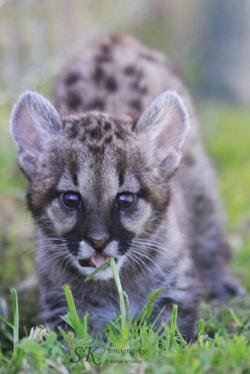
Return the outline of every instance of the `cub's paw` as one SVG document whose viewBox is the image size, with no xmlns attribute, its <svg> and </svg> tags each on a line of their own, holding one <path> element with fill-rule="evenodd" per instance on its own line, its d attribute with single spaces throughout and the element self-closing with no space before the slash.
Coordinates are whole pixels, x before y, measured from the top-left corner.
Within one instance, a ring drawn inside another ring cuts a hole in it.
<svg viewBox="0 0 250 374">
<path fill-rule="evenodd" d="M 213 282 L 210 286 L 208 291 L 208 295 L 210 299 L 214 299 L 219 301 L 222 302 L 230 299 L 231 298 L 238 298 L 242 297 L 245 293 L 245 291 L 243 287 L 241 287 L 240 283 L 232 278 L 231 277 L 227 277 L 222 279 L 216 281 L 218 282 Z"/>
</svg>

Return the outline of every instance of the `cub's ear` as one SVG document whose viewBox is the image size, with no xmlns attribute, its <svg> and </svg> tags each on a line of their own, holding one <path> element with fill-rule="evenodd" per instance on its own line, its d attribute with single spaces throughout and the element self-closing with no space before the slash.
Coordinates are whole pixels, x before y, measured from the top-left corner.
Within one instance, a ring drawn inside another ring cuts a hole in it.
<svg viewBox="0 0 250 374">
<path fill-rule="evenodd" d="M 62 123 L 58 113 L 51 103 L 41 95 L 35 92 L 28 91 L 22 94 L 13 108 L 11 118 L 11 128 L 13 136 L 17 146 L 18 155 L 18 159 L 20 166 L 28 178 L 32 179 L 36 172 L 36 165 L 43 152 L 45 152 L 47 145 L 54 135 L 62 129 Z"/>
<path fill-rule="evenodd" d="M 144 135 L 152 153 L 158 162 L 162 172 L 167 177 L 171 176 L 178 166 L 182 155 L 181 148 L 183 144 L 189 128 L 189 117 L 183 101 L 177 93 L 170 91 L 165 91 L 153 100 L 153 101 L 140 117 L 135 127 L 136 132 L 140 135 Z"/>
</svg>

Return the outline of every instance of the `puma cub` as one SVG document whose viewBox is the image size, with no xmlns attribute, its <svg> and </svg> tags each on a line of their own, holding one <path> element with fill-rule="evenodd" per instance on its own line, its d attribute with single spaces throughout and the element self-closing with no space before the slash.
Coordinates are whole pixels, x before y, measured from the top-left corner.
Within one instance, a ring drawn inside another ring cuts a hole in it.
<svg viewBox="0 0 250 374">
<path fill-rule="evenodd" d="M 13 135 L 17 146 L 19 165 L 29 181 L 27 201 L 36 225 L 37 239 L 37 267 L 43 316 L 49 327 L 56 328 L 62 323 L 61 317 L 67 310 L 62 287 L 64 283 L 70 284 L 80 315 L 89 312 L 91 333 L 95 334 L 119 313 L 119 300 L 110 268 L 102 269 L 92 281 L 85 283 L 85 277 L 109 260 L 110 256 L 115 257 L 120 274 L 122 285 L 129 298 L 132 316 L 137 317 L 151 292 L 161 287 L 165 289 L 155 302 L 152 321 L 165 306 L 158 323 L 169 320 L 173 304 L 179 305 L 178 326 L 187 340 L 193 339 L 199 298 L 202 291 L 218 299 L 225 299 L 231 294 L 238 293 L 238 287 L 228 276 L 225 266 L 230 255 L 223 231 L 214 172 L 202 143 L 191 99 L 185 87 L 162 54 L 150 49 L 130 37 L 109 37 L 87 50 L 85 54 L 69 64 L 60 75 L 56 85 L 52 104 L 36 92 L 26 92 L 18 100 L 13 110 L 11 121 Z"/>
</svg>

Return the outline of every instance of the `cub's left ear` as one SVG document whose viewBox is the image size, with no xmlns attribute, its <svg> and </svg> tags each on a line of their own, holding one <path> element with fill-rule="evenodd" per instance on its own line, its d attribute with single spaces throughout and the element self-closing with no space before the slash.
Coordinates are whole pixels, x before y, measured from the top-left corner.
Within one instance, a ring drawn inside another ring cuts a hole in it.
<svg viewBox="0 0 250 374">
<path fill-rule="evenodd" d="M 189 129 L 189 118 L 188 113 L 182 100 L 177 93 L 170 91 L 165 91 L 157 97 L 153 101 L 140 117 L 136 125 L 135 130 L 139 135 L 141 134 L 145 136 L 152 153 L 158 162 L 162 171 L 166 177 L 170 177 L 179 165 L 182 155 L 181 148 Z"/>
<path fill-rule="evenodd" d="M 56 110 L 50 102 L 40 94 L 31 91 L 27 91 L 21 95 L 12 111 L 11 120 L 11 128 L 13 136 L 17 146 L 18 159 L 20 167 L 28 178 L 31 179 L 37 174 L 37 165 L 42 156 L 47 153 L 47 147 L 50 141 L 53 140 L 54 135 L 58 134 L 63 128 L 62 122 Z"/>
</svg>

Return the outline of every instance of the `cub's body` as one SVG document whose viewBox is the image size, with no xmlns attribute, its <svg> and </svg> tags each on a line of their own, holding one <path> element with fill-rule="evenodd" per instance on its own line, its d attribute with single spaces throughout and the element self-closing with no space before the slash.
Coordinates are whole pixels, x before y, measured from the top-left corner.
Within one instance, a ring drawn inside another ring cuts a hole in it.
<svg viewBox="0 0 250 374">
<path fill-rule="evenodd" d="M 62 289 L 63 284 L 67 282 L 71 286 L 80 314 L 90 312 L 90 329 L 95 333 L 107 324 L 119 311 L 118 295 L 110 272 L 99 275 L 92 282 L 85 282 L 87 257 L 94 256 L 95 260 L 105 260 L 107 255 L 117 257 L 123 287 L 129 297 L 131 313 L 134 317 L 138 316 L 151 292 L 159 288 L 165 289 L 156 301 L 152 321 L 165 306 L 158 323 L 169 320 L 173 304 L 179 304 L 178 324 L 185 337 L 190 340 L 193 336 L 199 296 L 202 289 L 213 297 L 224 299 L 237 288 L 226 276 L 225 263 L 228 258 L 228 249 L 224 238 L 213 170 L 203 147 L 190 97 L 185 87 L 162 55 L 147 48 L 131 38 L 112 37 L 91 48 L 81 57 L 72 62 L 62 73 L 57 82 L 53 99 L 56 110 L 43 98 L 29 94 L 22 97 L 14 110 L 13 119 L 13 131 L 19 150 L 19 162 L 30 181 L 28 196 L 29 207 L 37 224 L 38 249 L 37 261 L 43 315 L 49 326 L 55 328 L 62 322 L 59 316 L 66 312 L 66 304 Z M 77 191 L 83 202 L 77 213 L 63 209 L 58 195 L 64 191 Z M 117 205 L 112 205 L 113 200 L 125 192 L 136 195 L 137 205 L 131 210 L 117 212 Z M 97 255 L 89 244 L 100 240 L 104 234 L 109 236 L 109 240 L 101 255 Z M 28 131 L 37 122 L 38 137 L 34 140 Z M 155 96 L 159 97 L 149 105 Z"/>
<path fill-rule="evenodd" d="M 137 120 L 153 98 L 166 90 L 174 90 L 182 97 L 189 113 L 190 119 L 190 128 L 183 147 L 183 159 L 172 181 L 172 189 L 179 197 L 180 213 L 175 209 L 177 216 L 184 221 L 181 228 L 182 232 L 188 230 L 188 242 L 197 270 L 204 281 L 204 285 L 212 294 L 223 293 L 223 285 L 216 279 L 221 276 L 217 266 L 223 265 L 230 255 L 223 231 L 223 219 L 220 208 L 214 171 L 204 149 L 199 129 L 191 98 L 186 88 L 169 63 L 164 55 L 143 45 L 131 37 L 119 37 L 115 36 L 107 39 L 86 51 L 83 57 L 75 60 L 64 70 L 59 78 L 54 95 L 54 103 L 60 114 L 64 115 L 91 110 L 104 111 L 119 116 L 128 115 Z"/>
</svg>

